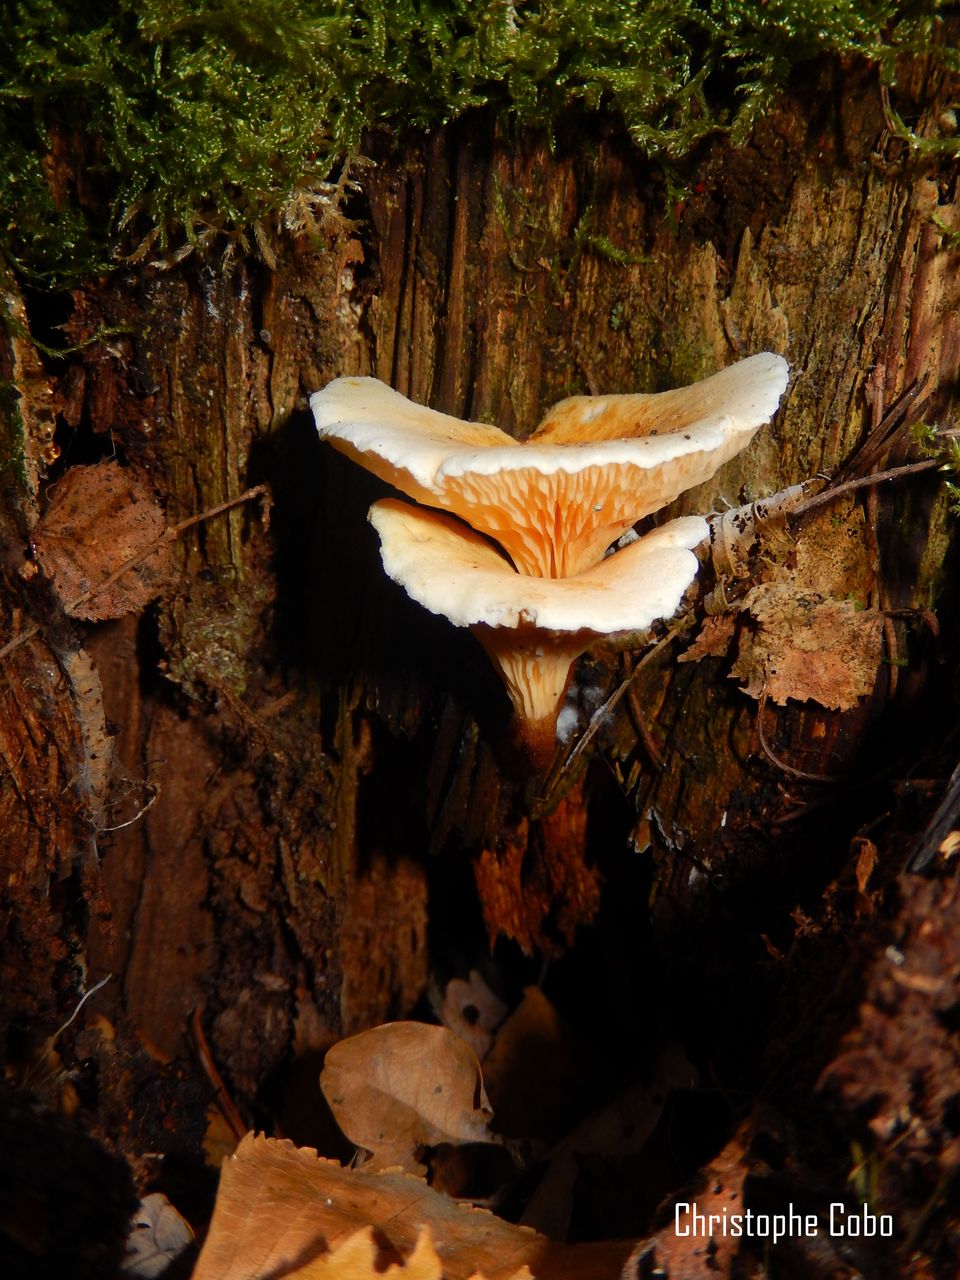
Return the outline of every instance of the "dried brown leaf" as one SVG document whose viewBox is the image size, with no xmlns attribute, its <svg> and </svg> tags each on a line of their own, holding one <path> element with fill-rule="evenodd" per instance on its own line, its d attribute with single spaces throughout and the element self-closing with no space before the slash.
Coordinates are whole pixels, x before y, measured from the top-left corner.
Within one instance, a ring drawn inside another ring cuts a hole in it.
<svg viewBox="0 0 960 1280">
<path fill-rule="evenodd" d="M 289 1280 L 385 1280 L 442 1280 L 442 1266 L 434 1248 L 428 1227 L 421 1231 L 413 1252 L 405 1263 L 389 1266 L 386 1272 L 377 1269 L 377 1248 L 372 1227 L 368 1226 L 345 1238 L 329 1253 L 290 1273 Z"/>
<path fill-rule="evenodd" d="M 141 609 L 163 589 L 172 577 L 173 563 L 170 545 L 164 538 L 166 527 L 163 511 L 144 486 L 114 460 L 93 465 L 71 467 L 53 489 L 49 509 L 33 531 L 35 555 L 68 614 L 93 622 L 113 618 Z M 110 577 L 132 558 L 140 557 L 112 582 Z"/>
<path fill-rule="evenodd" d="M 855 914 L 858 919 L 865 916 L 873 916 L 875 907 L 874 898 L 868 891 L 868 885 L 878 862 L 878 851 L 876 845 L 865 836 L 856 836 L 852 842 L 851 851 L 857 853 L 855 872 L 857 887 L 857 897 L 855 907 Z"/>
<path fill-rule="evenodd" d="M 429 1227 L 424 1227 L 419 1235 L 413 1252 L 405 1262 L 389 1266 L 385 1272 L 377 1267 L 377 1248 L 372 1227 L 367 1227 L 346 1238 L 330 1253 L 291 1273 L 285 1280 L 443 1280 L 443 1267 L 432 1241 Z M 525 1265 L 507 1280 L 532 1280 L 530 1270 Z M 469 1280 L 488 1280 L 476 1272 Z"/>
<path fill-rule="evenodd" d="M 479 1064 L 470 1047 L 447 1028 L 412 1022 L 396 1022 L 373 1028 L 340 1042 L 328 1051 L 319 1083 L 341 1130 L 353 1142 L 371 1153 L 369 1169 L 399 1168 L 411 1172 L 423 1172 L 424 1166 L 417 1157 L 418 1150 L 444 1143 L 478 1143 L 498 1141 L 488 1130 L 492 1114 L 484 1092 Z"/>
<path fill-rule="evenodd" d="M 573 1210 L 573 1195 L 581 1156 L 598 1155 L 608 1162 L 626 1159 L 643 1151 L 660 1118 L 666 1101 L 674 1091 L 693 1087 L 697 1081 L 697 1072 L 679 1045 L 669 1045 L 658 1056 L 652 1080 L 636 1081 L 623 1090 L 609 1103 L 585 1116 L 551 1152 L 549 1164 L 523 1215 L 522 1222 L 559 1240 L 566 1237 Z"/>
<path fill-rule="evenodd" d="M 467 1043 L 482 1063 L 494 1040 L 494 1034 L 507 1015 L 508 1007 L 490 988 L 477 970 L 471 970 L 468 979 L 453 978 L 448 982 L 438 1013 L 441 1022 Z"/>
<path fill-rule="evenodd" d="M 855 874 L 859 893 L 865 894 L 870 879 L 878 861 L 878 851 L 876 845 L 866 837 L 858 837 L 856 841 L 858 851 Z"/>
<path fill-rule="evenodd" d="M 743 1238 L 717 1231 L 707 1239 L 693 1227 L 688 1213 L 674 1208 L 663 1227 L 638 1247 L 631 1261 L 631 1273 L 640 1276 L 665 1276 L 672 1280 L 711 1280 L 738 1275 L 763 1275 L 763 1270 L 739 1269 L 738 1264 L 745 1251 Z M 743 1123 L 698 1178 L 696 1193 L 683 1193 L 698 1213 L 722 1215 L 732 1205 L 742 1206 L 744 1202 L 744 1183 L 751 1170 L 752 1161 L 749 1151 L 751 1125 L 749 1120 Z M 682 1233 L 676 1232 L 679 1221 Z"/>
<path fill-rule="evenodd" d="M 699 661 L 706 657 L 725 656 L 736 632 L 736 620 L 733 614 L 726 613 L 705 618 L 693 643 L 677 657 L 679 662 L 688 662 Z"/>
<path fill-rule="evenodd" d="M 395 1280 L 423 1280 L 432 1273 L 408 1271 L 419 1245 L 421 1269 L 430 1264 L 430 1251 L 442 1259 L 442 1280 L 620 1280 L 631 1246 L 626 1242 L 559 1246 L 530 1230 L 504 1222 L 487 1211 L 459 1205 L 409 1174 L 348 1169 L 289 1142 L 251 1135 L 244 1138 L 234 1156 L 225 1162 L 210 1230 L 192 1280 L 265 1280 L 280 1276 L 302 1280 L 367 1280 L 370 1271 L 318 1269 L 342 1243 L 352 1241 L 352 1253 L 365 1267 L 370 1252 L 356 1236 L 371 1227 L 378 1248 L 375 1266 L 400 1265 Z M 429 1252 L 423 1240 L 426 1228 L 431 1244 Z"/>
<path fill-rule="evenodd" d="M 485 1082 L 496 1112 L 498 1129 L 510 1137 L 537 1138 L 553 1142 L 568 1128 L 574 1114 L 583 1112 L 582 1097 L 591 1086 L 594 1063 L 585 1046 L 577 1039 L 540 988 L 532 986 L 525 989 L 522 1001 L 501 1027 L 484 1065 Z"/>
<path fill-rule="evenodd" d="M 761 578 L 730 612 L 707 618 L 695 642 L 679 660 L 690 661 L 724 653 L 737 627 L 736 613 L 751 624 L 739 626 L 739 649 L 729 676 L 743 681 L 744 691 L 757 699 L 765 696 L 777 703 L 813 701 L 827 708 L 846 710 L 871 693 L 882 657 L 882 614 L 867 607 L 877 577 L 861 508 L 836 506 L 808 518 L 795 535 L 784 517 L 802 496 L 802 486 L 723 517 L 714 527 L 715 562 L 720 573 L 747 577 L 752 568 Z"/>
<path fill-rule="evenodd" d="M 144 1197 L 131 1221 L 126 1253 L 121 1269 L 124 1274 L 148 1280 L 161 1276 L 194 1239 L 194 1233 L 189 1224 L 162 1193 L 151 1193 Z"/>
<path fill-rule="evenodd" d="M 858 610 L 851 601 L 830 600 L 810 594 L 798 594 L 794 585 L 761 584 L 747 597 L 747 607 L 758 625 L 755 630 L 745 630 L 730 675 L 744 681 L 745 692 L 756 698 L 765 695 L 782 706 L 791 698 L 800 702 L 812 700 L 827 708 L 847 710 L 872 691 L 882 654 L 882 615 L 877 610 Z"/>
<path fill-rule="evenodd" d="M 868 548 L 864 513 L 861 507 L 852 507 L 847 510 L 826 511 L 805 523 L 796 543 L 795 569 L 792 577 L 799 590 L 810 590 L 835 599 L 851 599 L 863 604 L 867 602 L 876 577 L 872 554 Z"/>
</svg>

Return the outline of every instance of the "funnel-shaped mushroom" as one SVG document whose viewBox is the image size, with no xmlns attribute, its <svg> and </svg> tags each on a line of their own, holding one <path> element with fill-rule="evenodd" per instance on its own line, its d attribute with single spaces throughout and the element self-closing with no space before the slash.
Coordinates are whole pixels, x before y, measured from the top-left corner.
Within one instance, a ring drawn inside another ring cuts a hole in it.
<svg viewBox="0 0 960 1280">
<path fill-rule="evenodd" d="M 339 378 L 310 398 L 320 435 L 348 456 L 421 503 L 452 512 L 503 547 L 520 573 L 549 578 L 572 576 L 599 562 L 610 545 L 632 524 L 713 475 L 720 465 L 740 451 L 775 410 L 787 382 L 787 364 L 777 355 L 764 352 L 692 386 L 656 395 L 574 397 L 554 406 L 530 441 L 521 444 L 495 427 L 466 422 L 417 405 L 373 378 Z"/>
<path fill-rule="evenodd" d="M 384 570 L 417 602 L 459 626 L 470 627 L 499 669 L 516 712 L 522 737 L 535 764 L 547 764 L 554 750 L 557 714 L 574 660 L 601 637 L 645 630 L 656 620 L 672 616 L 698 568 L 693 549 L 709 532 L 701 517 L 687 517 L 669 522 L 576 576 L 556 580 L 520 575 L 495 547 L 457 520 L 389 498 L 372 505 L 368 516 L 380 536 Z"/>
<path fill-rule="evenodd" d="M 741 360 L 708 378 L 687 386 L 655 394 L 642 393 L 576 396 L 561 400 L 547 412 L 530 438 L 530 443 L 566 444 L 680 433 L 721 412 L 729 416 L 741 439 L 724 459 L 734 456 L 776 409 L 788 380 L 788 367 L 783 358 L 770 352 Z"/>
</svg>

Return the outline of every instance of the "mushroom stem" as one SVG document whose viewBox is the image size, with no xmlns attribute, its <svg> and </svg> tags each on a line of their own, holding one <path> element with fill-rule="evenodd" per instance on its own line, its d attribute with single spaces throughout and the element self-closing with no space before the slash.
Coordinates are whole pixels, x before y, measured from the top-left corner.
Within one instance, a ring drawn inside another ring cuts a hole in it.
<svg viewBox="0 0 960 1280">
<path fill-rule="evenodd" d="M 573 663 L 597 637 L 593 632 L 575 632 L 558 636 L 532 626 L 516 630 L 478 625 L 471 628 L 500 673 L 515 711 L 520 737 L 534 766 L 541 771 L 551 763 L 555 750 L 558 712 L 569 682 Z"/>
<path fill-rule="evenodd" d="M 557 715 L 575 659 L 602 636 L 628 636 L 648 629 L 656 619 L 673 616 L 698 567 L 693 550 L 708 534 L 706 522 L 698 516 L 669 521 L 578 576 L 553 579 L 520 575 L 485 538 L 455 519 L 387 498 L 372 505 L 368 516 L 380 536 L 384 569 L 419 604 L 473 631 L 500 672 L 517 715 L 520 736 L 537 767 L 548 765 L 554 751 Z"/>
<path fill-rule="evenodd" d="M 515 722 L 517 732 L 533 772 L 537 774 L 546 774 L 552 763 L 556 752 L 557 738 L 557 714 L 556 709 L 552 714 L 540 721 L 532 722 L 518 716 Z"/>
</svg>

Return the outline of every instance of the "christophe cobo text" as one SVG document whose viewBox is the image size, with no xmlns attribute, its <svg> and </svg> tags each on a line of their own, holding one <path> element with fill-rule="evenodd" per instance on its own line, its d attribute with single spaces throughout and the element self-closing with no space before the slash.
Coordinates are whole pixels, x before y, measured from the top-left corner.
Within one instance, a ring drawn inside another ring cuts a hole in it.
<svg viewBox="0 0 960 1280">
<path fill-rule="evenodd" d="M 815 1214 L 800 1214 L 791 1204 L 785 1213 L 757 1213 L 750 1209 L 735 1214 L 723 1209 L 718 1213 L 701 1213 L 696 1203 L 680 1202 L 675 1205 L 675 1236 L 707 1238 L 721 1236 L 768 1239 L 773 1243 L 789 1237 L 817 1237 L 826 1226 L 826 1233 L 834 1237 L 889 1237 L 893 1235 L 893 1220 L 890 1214 L 874 1215 L 866 1204 L 852 1210 L 842 1202 L 831 1202 L 826 1222 Z"/>
</svg>

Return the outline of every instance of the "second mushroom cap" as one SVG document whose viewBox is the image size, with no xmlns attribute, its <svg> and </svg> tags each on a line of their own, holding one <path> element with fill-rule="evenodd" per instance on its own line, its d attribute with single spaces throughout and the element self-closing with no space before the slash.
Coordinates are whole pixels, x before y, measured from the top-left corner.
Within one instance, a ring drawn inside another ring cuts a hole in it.
<svg viewBox="0 0 960 1280">
<path fill-rule="evenodd" d="M 556 580 L 521 576 L 494 546 L 456 519 L 388 498 L 372 505 L 369 518 L 379 534 L 384 569 L 415 601 L 459 626 L 470 626 L 499 670 L 517 714 L 521 735 L 536 763 L 546 763 L 554 750 L 557 714 L 574 660 L 600 638 L 647 630 L 655 621 L 673 616 L 699 565 L 692 549 L 708 535 L 708 525 L 701 517 L 684 517 L 660 526 L 577 576 Z"/>
</svg>

